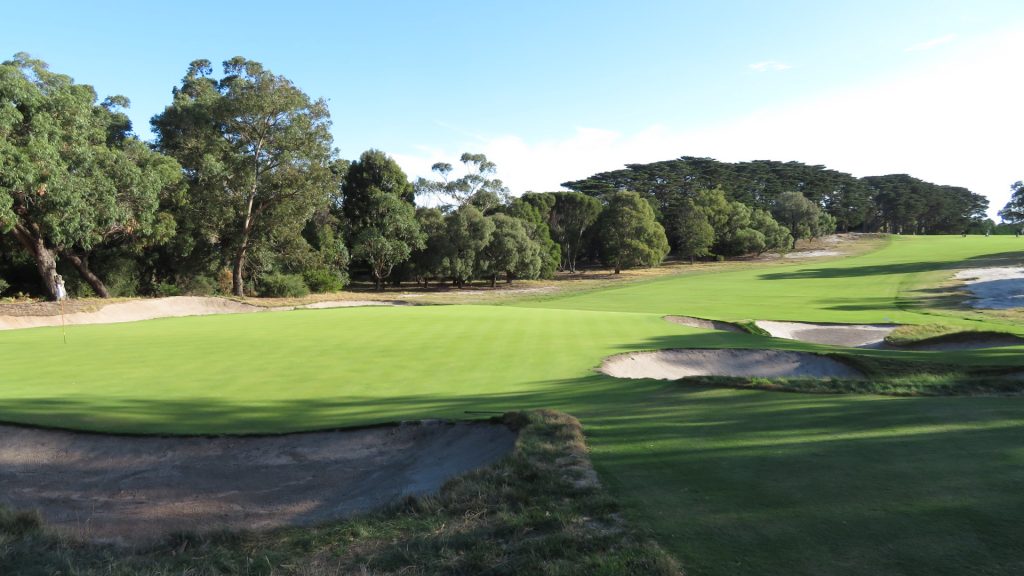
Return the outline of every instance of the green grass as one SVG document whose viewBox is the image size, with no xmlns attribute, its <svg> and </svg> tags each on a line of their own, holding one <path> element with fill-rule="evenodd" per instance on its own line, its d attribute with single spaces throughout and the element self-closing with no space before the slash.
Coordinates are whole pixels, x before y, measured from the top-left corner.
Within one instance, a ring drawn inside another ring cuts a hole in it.
<svg viewBox="0 0 1024 576">
<path fill-rule="evenodd" d="M 592 372 L 604 356 L 629 350 L 701 347 L 769 347 L 825 352 L 836 349 L 751 335 L 702 331 L 664 322 L 662 315 L 678 314 L 732 321 L 767 319 L 833 322 L 898 322 L 1024 333 L 1024 329 L 1006 318 L 967 310 L 944 292 L 936 298 L 927 288 L 960 267 L 1020 262 L 1022 245 L 1013 238 L 957 238 L 895 238 L 886 248 L 852 258 L 693 273 L 560 297 L 523 300 L 513 305 L 350 309 L 162 320 L 144 323 L 70 328 L 68 346 L 61 345 L 59 328 L 0 333 L 0 420 L 125 433 L 249 433 L 337 427 L 413 418 L 463 416 L 466 410 L 512 410 L 546 406 L 572 413 L 584 422 L 597 469 L 632 521 L 651 527 L 658 542 L 673 552 L 690 574 L 1016 574 L 1024 572 L 1024 503 L 1019 488 L 1024 480 L 1024 397 L 905 398 L 857 394 L 818 395 L 704 387 L 684 382 L 619 381 Z M 856 361 L 884 367 L 908 385 L 942 385 L 942 373 L 919 377 L 922 366 L 953 365 L 959 375 L 1024 370 L 1024 347 L 955 352 L 856 350 Z"/>
</svg>

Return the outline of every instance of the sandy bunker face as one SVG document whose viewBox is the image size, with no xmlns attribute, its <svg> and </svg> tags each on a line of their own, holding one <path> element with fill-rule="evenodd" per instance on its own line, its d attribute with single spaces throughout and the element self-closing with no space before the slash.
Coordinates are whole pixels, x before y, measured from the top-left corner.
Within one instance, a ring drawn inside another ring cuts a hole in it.
<svg viewBox="0 0 1024 576">
<path fill-rule="evenodd" d="M 824 357 L 806 353 L 771 350 L 723 349 L 701 350 L 665 350 L 649 352 L 634 352 L 608 357 L 599 370 L 612 377 L 637 379 L 642 378 L 670 380 L 691 376 L 777 377 L 784 378 L 862 378 L 864 374 L 840 362 Z"/>
<path fill-rule="evenodd" d="M 263 529 L 288 525 L 309 525 L 377 508 L 401 497 L 435 492 L 451 477 L 495 462 L 512 450 L 517 435 L 502 424 L 430 422 L 360 430 L 307 433 L 267 437 L 124 437 L 0 426 L 0 503 L 15 510 L 38 509 L 47 525 L 61 533 L 85 539 L 126 543 L 146 542 L 177 531 L 198 532 L 221 529 Z"/>
<path fill-rule="evenodd" d="M 962 270 L 953 277 L 964 281 L 974 298 L 971 302 L 971 307 L 985 309 L 997 309 L 1024 308 L 1024 267 L 994 267 Z"/>
<path fill-rule="evenodd" d="M 685 316 L 665 316 L 664 319 L 668 322 L 685 326 L 702 329 L 742 333 L 742 329 L 731 323 Z"/>
<path fill-rule="evenodd" d="M 889 324 L 854 325 L 794 322 L 768 321 L 757 321 L 756 325 L 769 333 L 773 337 L 789 339 L 819 344 L 851 347 L 870 348 L 881 347 L 885 338 L 899 325 Z"/>
</svg>

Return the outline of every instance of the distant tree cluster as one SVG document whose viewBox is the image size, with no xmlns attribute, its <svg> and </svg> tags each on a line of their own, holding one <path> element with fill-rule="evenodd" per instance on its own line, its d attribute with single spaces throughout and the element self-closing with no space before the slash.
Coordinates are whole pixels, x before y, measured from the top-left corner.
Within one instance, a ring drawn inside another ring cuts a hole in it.
<svg viewBox="0 0 1024 576">
<path fill-rule="evenodd" d="M 789 250 L 799 240 L 845 230 L 946 234 L 984 226 L 985 198 L 962 188 L 935 185 L 901 174 L 860 179 L 819 166 L 762 161 L 732 164 L 691 157 L 625 168 L 563 185 L 571 191 L 527 193 L 515 199 L 497 176 L 497 165 L 482 154 L 464 153 L 459 170 L 445 162 L 433 165 L 434 179 L 410 180 L 393 159 L 380 150 L 368 150 L 353 162 L 338 158 L 329 130 L 331 118 L 325 101 L 310 98 L 290 81 L 241 56 L 224 62 L 219 76 L 207 60 L 191 62 L 165 109 L 151 120 L 155 141 L 147 144 L 137 138 L 124 111 L 129 101 L 117 95 L 100 101 L 92 88 L 49 70 L 45 63 L 20 54 L 0 65 L 0 293 L 25 292 L 56 299 L 58 272 L 72 294 L 101 296 L 207 294 L 290 296 L 340 290 L 352 276 L 366 278 L 378 289 L 403 281 L 463 286 L 470 282 L 542 278 L 600 263 L 614 270 L 659 265 L 670 252 L 687 261 Z M 1024 186 L 1018 181 L 1011 201 L 1000 214 L 1010 227 L 1024 224 Z"/>
<path fill-rule="evenodd" d="M 960 233 L 984 221 L 988 199 L 961 187 L 932 184 L 903 174 L 860 178 L 820 166 L 791 162 L 760 161 L 728 163 L 706 158 L 683 157 L 675 160 L 645 164 L 628 165 L 625 169 L 598 174 L 583 180 L 564 183 L 565 187 L 598 198 L 623 190 L 636 191 L 653 203 L 670 231 L 677 229 L 668 219 L 685 221 L 684 230 L 693 228 L 695 222 L 702 222 L 700 211 L 711 220 L 728 223 L 731 219 L 707 215 L 728 208 L 719 201 L 702 195 L 711 190 L 720 190 L 727 202 L 737 202 L 752 210 L 765 212 L 788 230 L 792 241 L 829 233 L 833 230 L 914 234 L 943 234 Z M 709 249 L 712 253 L 730 255 L 744 248 L 744 242 L 723 244 L 721 238 L 737 236 L 713 224 L 716 239 Z M 674 250 L 689 244 L 677 234 L 669 233 Z M 764 216 L 752 216 L 762 227 L 767 224 Z M 738 238 L 751 238 L 752 234 L 744 231 Z M 775 246 L 767 241 L 770 250 Z"/>
</svg>

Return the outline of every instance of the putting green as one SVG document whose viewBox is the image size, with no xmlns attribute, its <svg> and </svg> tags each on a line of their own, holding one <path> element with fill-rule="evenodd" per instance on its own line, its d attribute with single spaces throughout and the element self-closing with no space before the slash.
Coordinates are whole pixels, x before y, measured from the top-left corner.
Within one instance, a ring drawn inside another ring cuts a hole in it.
<svg viewBox="0 0 1024 576">
<path fill-rule="evenodd" d="M 1024 481 L 1024 398 L 899 398 L 872 396 L 823 396 L 701 388 L 679 383 L 615 380 L 592 371 L 606 355 L 641 349 L 768 346 L 798 350 L 825 350 L 809 344 L 689 328 L 662 320 L 666 313 L 727 320 L 766 319 L 869 323 L 880 322 L 940 323 L 1022 332 L 1006 321 L 966 319 L 961 310 L 928 300 L 921 286 L 965 266 L 1020 261 L 1024 244 L 1013 238 L 896 238 L 883 249 L 853 258 L 684 275 L 564 297 L 525 301 L 513 306 L 452 306 L 348 309 L 174 319 L 69 329 L 69 345 L 61 345 L 60 330 L 48 328 L 0 333 L 0 420 L 83 429 L 141 433 L 281 432 L 430 417 L 465 417 L 467 412 L 549 406 L 575 414 L 584 421 L 600 476 L 626 504 L 630 515 L 677 555 L 691 574 L 1016 574 L 1024 572 L 1024 503 L 1019 488 Z M 1024 348 L 955 352 L 857 352 L 978 364 L 1024 366 Z"/>
</svg>

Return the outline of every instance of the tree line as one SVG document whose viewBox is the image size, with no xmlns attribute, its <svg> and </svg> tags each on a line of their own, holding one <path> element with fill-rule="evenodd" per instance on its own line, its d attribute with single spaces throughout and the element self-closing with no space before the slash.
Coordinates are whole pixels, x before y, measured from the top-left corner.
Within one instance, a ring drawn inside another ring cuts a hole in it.
<svg viewBox="0 0 1024 576">
<path fill-rule="evenodd" d="M 695 157 L 637 166 L 562 185 L 570 191 L 512 194 L 496 176 L 497 166 L 482 154 L 463 153 L 459 170 L 446 162 L 433 165 L 434 177 L 411 180 L 385 152 L 370 149 L 352 162 L 339 158 L 330 133 L 330 114 L 324 99 L 312 99 L 286 78 L 240 56 L 224 62 L 219 75 L 207 60 L 192 61 L 164 110 L 151 119 L 154 142 L 141 142 L 124 112 L 129 100 L 119 96 L 99 100 L 93 88 L 49 70 L 45 63 L 21 53 L 0 65 L 0 289 L 57 297 L 59 276 L 72 294 L 119 295 L 233 294 L 278 296 L 339 290 L 353 274 L 371 279 L 378 290 L 403 281 L 464 285 L 476 279 L 490 282 L 552 277 L 557 269 L 576 273 L 581 265 L 600 263 L 615 270 L 660 264 L 671 249 L 680 258 L 724 257 L 790 249 L 797 240 L 830 233 L 836 229 L 942 233 L 979 218 L 987 202 L 962 188 L 936 186 L 902 175 L 858 179 L 818 166 L 771 162 L 728 164 Z"/>
</svg>

